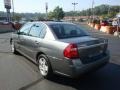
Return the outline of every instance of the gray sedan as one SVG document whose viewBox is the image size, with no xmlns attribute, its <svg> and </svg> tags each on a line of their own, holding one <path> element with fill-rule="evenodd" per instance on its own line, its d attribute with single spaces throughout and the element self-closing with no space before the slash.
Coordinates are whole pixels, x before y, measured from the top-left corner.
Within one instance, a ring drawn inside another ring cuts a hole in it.
<svg viewBox="0 0 120 90">
<path fill-rule="evenodd" d="M 91 70 L 95 70 L 108 63 L 109 59 L 109 52 L 107 48 L 108 44 L 108 41 L 104 39 L 100 38 L 96 38 L 89 35 L 83 30 L 78 26 L 74 24 L 70 23 L 62 22 L 29 22 L 23 26 L 20 30 L 12 34 L 12 36 L 10 40 L 11 45 L 11 49 L 14 54 L 17 54 L 18 52 L 25 56 L 37 64 L 39 68 L 39 70 L 42 76 L 46 78 L 49 78 L 55 73 L 74 78 L 75 77 L 79 77 L 80 75 L 85 73 Z"/>
</svg>

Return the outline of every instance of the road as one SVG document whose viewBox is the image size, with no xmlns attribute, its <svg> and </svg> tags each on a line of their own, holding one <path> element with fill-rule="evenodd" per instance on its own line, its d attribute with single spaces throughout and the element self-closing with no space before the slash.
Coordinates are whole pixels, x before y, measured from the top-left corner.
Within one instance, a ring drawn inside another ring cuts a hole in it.
<svg viewBox="0 0 120 90">
<path fill-rule="evenodd" d="M 0 34 L 0 90 L 120 90 L 120 38 L 115 37 L 111 35 L 109 35 L 93 30 L 89 30 L 87 29 L 92 29 L 85 25 L 82 25 L 91 35 L 101 37 L 107 38 L 109 41 L 109 48 L 111 52 L 111 56 L 110 63 L 108 64 L 104 67 L 95 72 L 85 75 L 81 77 L 77 80 L 75 80 L 68 78 L 60 76 L 55 75 L 51 80 L 47 80 L 42 78 L 38 71 L 38 70 L 37 66 L 26 58 L 21 55 L 13 55 L 10 50 L 9 40 L 11 33 L 4 34 Z"/>
</svg>

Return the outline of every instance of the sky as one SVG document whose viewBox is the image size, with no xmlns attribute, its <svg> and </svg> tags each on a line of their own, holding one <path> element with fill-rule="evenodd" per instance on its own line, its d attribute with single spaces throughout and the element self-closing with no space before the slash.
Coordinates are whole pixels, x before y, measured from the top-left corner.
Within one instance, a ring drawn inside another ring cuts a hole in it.
<svg viewBox="0 0 120 90">
<path fill-rule="evenodd" d="M 47 1 L 48 5 L 48 11 L 52 11 L 56 6 L 58 6 L 62 7 L 64 11 L 73 11 L 73 7 L 72 3 L 74 2 L 78 3 L 76 6 L 76 10 L 79 11 L 83 10 L 84 8 L 84 10 L 88 8 L 91 8 L 92 6 L 92 0 L 13 0 L 14 2 L 14 4 L 15 12 L 22 13 L 20 12 L 25 13 L 34 13 L 36 12 L 45 13 L 45 4 Z M 94 6 L 97 6 L 103 4 L 116 5 L 120 5 L 120 0 L 94 0 Z M 0 11 L 6 11 L 6 9 L 4 7 L 4 0 L 0 0 Z M 12 9 L 11 10 L 12 12 Z"/>
</svg>

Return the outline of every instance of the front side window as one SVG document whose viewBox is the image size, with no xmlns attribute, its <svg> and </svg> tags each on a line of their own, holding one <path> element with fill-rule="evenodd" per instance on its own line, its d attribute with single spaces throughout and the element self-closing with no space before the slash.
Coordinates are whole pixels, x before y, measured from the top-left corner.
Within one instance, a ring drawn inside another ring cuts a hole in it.
<svg viewBox="0 0 120 90">
<path fill-rule="evenodd" d="M 28 35 L 28 33 L 32 25 L 33 24 L 28 23 L 24 25 L 20 30 L 20 34 L 24 35 Z"/>
<path fill-rule="evenodd" d="M 88 34 L 84 32 L 81 28 L 76 25 L 70 24 L 53 24 L 48 26 L 50 26 L 50 27 L 58 38 L 58 39 L 62 39 L 69 38 L 78 37 L 87 36 Z"/>
</svg>

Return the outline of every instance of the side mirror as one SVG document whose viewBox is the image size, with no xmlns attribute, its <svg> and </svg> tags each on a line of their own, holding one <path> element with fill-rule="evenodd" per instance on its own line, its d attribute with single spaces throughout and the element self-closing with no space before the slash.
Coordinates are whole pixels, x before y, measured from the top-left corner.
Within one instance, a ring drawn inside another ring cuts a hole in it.
<svg viewBox="0 0 120 90">
<path fill-rule="evenodd" d="M 20 32 L 17 32 L 18 35 L 20 35 Z"/>
<path fill-rule="evenodd" d="M 19 30 L 15 33 L 19 35 L 22 33 L 19 31 Z"/>
<path fill-rule="evenodd" d="M 27 35 L 23 32 L 18 31 L 17 34 L 20 35 Z"/>
</svg>

